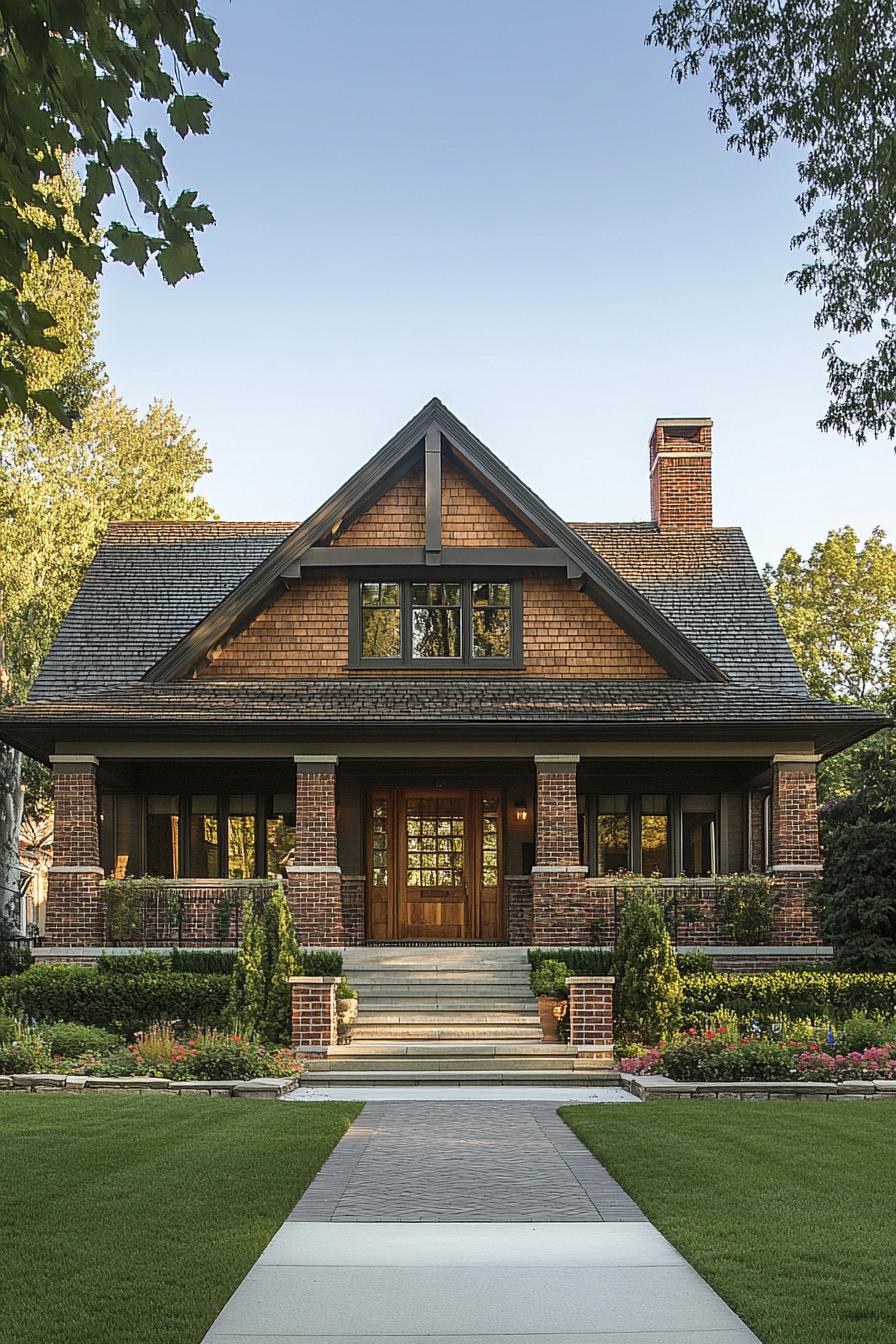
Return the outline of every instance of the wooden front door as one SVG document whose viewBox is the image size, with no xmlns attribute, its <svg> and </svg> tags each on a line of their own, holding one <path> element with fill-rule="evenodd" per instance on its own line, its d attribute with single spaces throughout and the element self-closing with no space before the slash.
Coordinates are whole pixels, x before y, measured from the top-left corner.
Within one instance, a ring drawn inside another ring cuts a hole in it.
<svg viewBox="0 0 896 1344">
<path fill-rule="evenodd" d="M 462 788 L 395 789 L 371 795 L 369 812 L 367 937 L 372 940 L 435 941 L 497 940 L 502 934 L 500 887 L 502 840 L 500 794 Z"/>
</svg>

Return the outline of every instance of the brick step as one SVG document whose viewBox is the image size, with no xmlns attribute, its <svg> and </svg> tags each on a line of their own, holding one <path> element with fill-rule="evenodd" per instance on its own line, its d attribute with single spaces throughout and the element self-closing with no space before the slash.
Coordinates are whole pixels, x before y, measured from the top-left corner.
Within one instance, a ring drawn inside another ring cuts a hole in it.
<svg viewBox="0 0 896 1344">
<path fill-rule="evenodd" d="M 608 1070 L 577 1071 L 572 1073 L 558 1069 L 546 1069 L 522 1073 L 502 1070 L 459 1070 L 455 1071 L 423 1070 L 412 1072 L 341 1071 L 322 1075 L 307 1073 L 303 1075 L 301 1085 L 308 1087 L 397 1086 L 461 1086 L 465 1084 L 503 1086 L 573 1086 L 578 1087 L 619 1086 L 618 1075 Z"/>
</svg>

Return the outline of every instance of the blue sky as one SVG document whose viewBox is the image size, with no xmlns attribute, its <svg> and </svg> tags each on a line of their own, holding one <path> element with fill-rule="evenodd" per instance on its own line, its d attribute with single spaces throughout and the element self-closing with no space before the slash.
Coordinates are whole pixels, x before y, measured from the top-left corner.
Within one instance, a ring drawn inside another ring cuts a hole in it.
<svg viewBox="0 0 896 1344">
<path fill-rule="evenodd" d="M 202 488 L 224 518 L 302 518 L 431 397 L 437 395 L 560 513 L 570 519 L 624 520 L 649 516 L 646 439 L 656 415 L 713 415 L 716 522 L 744 525 L 760 564 L 850 521 L 865 534 L 878 522 L 894 535 L 894 454 L 887 443 L 858 446 L 815 430 L 827 402 L 813 304 L 784 284 L 797 220 L 793 155 L 786 149 L 764 164 L 728 152 L 707 121 L 705 87 L 671 83 L 669 55 L 642 45 L 655 3 L 624 0 L 213 0 L 229 84 L 215 91 L 211 135 L 170 146 L 172 185 L 197 187 L 219 222 L 201 241 L 205 273 L 171 290 L 157 277 L 110 265 L 103 280 L 101 350 L 113 381 L 131 405 L 169 397 L 208 443 L 215 469 Z"/>
</svg>

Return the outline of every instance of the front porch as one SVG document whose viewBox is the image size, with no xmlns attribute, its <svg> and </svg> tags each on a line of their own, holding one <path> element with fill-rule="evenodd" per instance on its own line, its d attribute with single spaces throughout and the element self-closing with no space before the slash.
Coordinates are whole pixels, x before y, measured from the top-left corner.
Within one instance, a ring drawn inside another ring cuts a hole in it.
<svg viewBox="0 0 896 1344">
<path fill-rule="evenodd" d="M 663 888 L 672 939 L 680 946 L 736 946 L 722 898 L 731 874 L 767 874 L 775 902 L 764 942 L 779 949 L 818 948 L 819 938 L 805 896 L 819 865 L 814 758 L 806 750 L 733 743 L 728 755 L 711 746 L 646 751 L 628 743 L 613 754 L 544 753 L 426 758 L 365 753 L 219 760 L 208 756 L 55 754 L 56 848 L 49 883 L 44 952 L 110 946 L 229 947 L 239 943 L 241 903 L 250 892 L 283 881 L 302 943 L 311 946 L 442 943 L 526 946 L 613 946 L 628 873 L 645 875 Z M 109 892 L 108 879 L 132 879 Z"/>
</svg>

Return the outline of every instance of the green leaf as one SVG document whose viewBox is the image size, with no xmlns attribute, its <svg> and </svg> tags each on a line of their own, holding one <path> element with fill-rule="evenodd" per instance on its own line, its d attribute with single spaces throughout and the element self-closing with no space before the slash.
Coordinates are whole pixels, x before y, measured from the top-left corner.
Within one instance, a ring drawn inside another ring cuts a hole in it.
<svg viewBox="0 0 896 1344">
<path fill-rule="evenodd" d="M 28 395 L 24 376 L 15 368 L 8 364 L 0 366 L 0 403 L 13 404 L 23 411 L 27 409 Z"/>
<path fill-rule="evenodd" d="M 127 228 L 119 223 L 112 223 L 107 230 L 107 238 L 111 245 L 111 255 L 113 259 L 131 265 L 135 265 L 142 274 L 150 254 L 156 250 L 161 240 L 155 239 L 141 231 Z"/>
<path fill-rule="evenodd" d="M 169 285 L 175 285 L 182 279 L 190 275 L 202 272 L 202 267 L 197 248 L 193 238 L 188 236 L 181 241 L 163 244 L 157 255 L 157 263 L 164 278 Z"/>
<path fill-rule="evenodd" d="M 169 118 L 173 127 L 183 139 L 189 134 L 206 134 L 210 126 L 211 103 L 199 95 L 179 95 L 174 96 L 169 105 Z"/>
<path fill-rule="evenodd" d="M 67 428 L 71 429 L 73 421 L 72 417 L 55 391 L 48 388 L 31 391 L 31 399 L 42 407 L 59 422 Z"/>
</svg>

